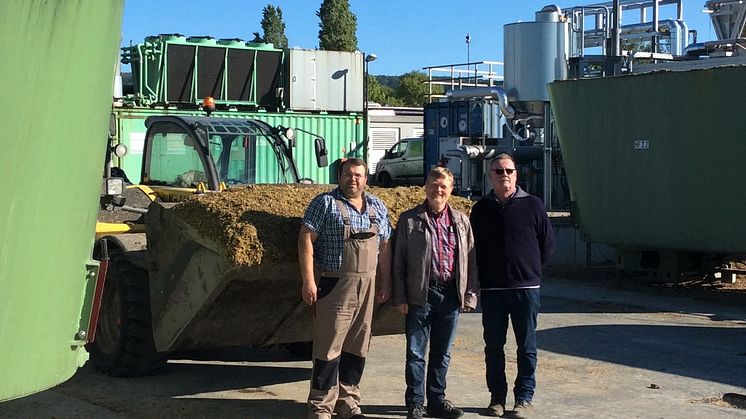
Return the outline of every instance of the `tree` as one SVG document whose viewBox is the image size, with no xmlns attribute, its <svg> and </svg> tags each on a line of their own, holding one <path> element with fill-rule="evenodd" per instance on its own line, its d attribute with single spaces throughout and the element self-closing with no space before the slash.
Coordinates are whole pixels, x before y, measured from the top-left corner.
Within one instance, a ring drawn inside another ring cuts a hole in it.
<svg viewBox="0 0 746 419">
<path fill-rule="evenodd" d="M 261 23 L 264 33 L 264 42 L 274 44 L 274 47 L 279 48 L 288 48 L 288 41 L 285 32 L 285 24 L 282 17 L 282 11 L 279 7 L 275 7 L 271 5 L 268 5 L 263 8 L 263 17 Z"/>
<path fill-rule="evenodd" d="M 398 86 L 395 91 L 395 96 L 406 106 L 421 107 L 426 103 L 428 94 L 427 76 L 423 73 L 416 71 L 412 71 L 401 76 Z M 442 94 L 444 90 L 442 86 L 438 85 L 433 85 L 433 94 Z"/>
<path fill-rule="evenodd" d="M 386 106 L 402 106 L 402 102 L 394 96 L 394 91 L 392 88 L 382 85 L 375 76 L 368 75 L 368 98 L 369 102 L 374 102 Z"/>
<path fill-rule="evenodd" d="M 352 52 L 357 50 L 357 40 L 356 33 L 357 21 L 356 17 L 350 10 L 348 0 L 323 0 L 319 10 L 315 14 L 320 18 L 319 43 L 319 48 L 323 50 L 331 50 Z"/>
</svg>

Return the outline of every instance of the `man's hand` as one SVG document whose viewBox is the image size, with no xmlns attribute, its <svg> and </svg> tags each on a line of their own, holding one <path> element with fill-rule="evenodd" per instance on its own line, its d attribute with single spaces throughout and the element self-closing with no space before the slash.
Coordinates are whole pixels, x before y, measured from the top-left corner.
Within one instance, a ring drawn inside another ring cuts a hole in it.
<svg viewBox="0 0 746 419">
<path fill-rule="evenodd" d="M 376 283 L 377 290 L 375 300 L 376 303 L 381 304 L 387 301 L 391 294 L 391 249 L 388 240 L 383 240 L 379 245 L 378 265 L 379 275 L 377 278 Z"/>
<path fill-rule="evenodd" d="M 375 301 L 377 304 L 381 304 L 386 302 L 389 298 L 390 294 L 390 287 L 380 287 L 382 288 L 378 290 L 376 294 Z"/>
<path fill-rule="evenodd" d="M 310 306 L 314 304 L 317 300 L 317 287 L 315 282 L 311 282 L 305 283 L 302 287 L 302 297 L 305 304 Z"/>
<path fill-rule="evenodd" d="M 304 225 L 301 227 L 298 238 L 298 252 L 300 272 L 303 284 L 301 290 L 302 298 L 305 304 L 314 308 L 317 300 L 317 286 L 314 279 L 313 258 L 313 242 L 317 239 L 317 234 Z"/>
<path fill-rule="evenodd" d="M 408 313 L 408 304 L 406 303 L 403 304 L 395 306 L 398 311 L 403 315 L 407 315 Z"/>
</svg>

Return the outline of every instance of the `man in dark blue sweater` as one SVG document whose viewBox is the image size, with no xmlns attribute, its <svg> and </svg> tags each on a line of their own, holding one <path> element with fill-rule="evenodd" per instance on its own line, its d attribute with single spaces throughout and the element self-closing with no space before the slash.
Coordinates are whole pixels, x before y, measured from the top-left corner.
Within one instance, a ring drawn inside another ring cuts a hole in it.
<svg viewBox="0 0 746 419">
<path fill-rule="evenodd" d="M 527 193 L 517 186 L 517 173 L 514 159 L 506 154 L 499 154 L 490 164 L 489 175 L 493 190 L 473 206 L 470 217 L 474 236 L 479 280 L 481 289 L 482 320 L 484 332 L 487 386 L 492 396 L 486 414 L 493 416 L 503 416 L 508 388 L 506 379 L 504 347 L 506 340 L 509 318 L 512 324 L 517 344 L 517 375 L 514 386 L 515 407 L 513 417 L 529 417 L 533 410 L 531 403 L 536 385 L 535 374 L 537 361 L 536 328 L 540 302 L 539 291 L 543 266 L 552 254 L 554 241 L 554 234 L 542 201 L 538 198 Z"/>
</svg>

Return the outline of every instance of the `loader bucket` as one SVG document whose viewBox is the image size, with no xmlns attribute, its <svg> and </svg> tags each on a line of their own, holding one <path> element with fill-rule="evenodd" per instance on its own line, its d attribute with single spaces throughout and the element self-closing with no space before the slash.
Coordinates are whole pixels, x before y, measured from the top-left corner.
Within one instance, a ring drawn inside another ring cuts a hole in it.
<svg viewBox="0 0 746 419">
<path fill-rule="evenodd" d="M 312 314 L 301 298 L 301 283 L 296 254 L 290 251 L 287 260 L 265 260 L 256 264 L 239 264 L 234 261 L 225 245 L 209 237 L 179 217 L 175 207 L 167 207 L 159 203 L 152 203 L 145 218 L 148 241 L 148 250 L 152 263 L 150 271 L 150 287 L 154 342 L 159 352 L 189 349 L 229 346 L 264 345 L 308 341 L 312 340 Z M 403 333 L 403 318 L 389 303 L 377 308 L 374 315 L 373 333 L 377 335 Z M 266 213 L 262 215 L 271 219 L 270 223 L 299 226 L 299 219 Z"/>
</svg>

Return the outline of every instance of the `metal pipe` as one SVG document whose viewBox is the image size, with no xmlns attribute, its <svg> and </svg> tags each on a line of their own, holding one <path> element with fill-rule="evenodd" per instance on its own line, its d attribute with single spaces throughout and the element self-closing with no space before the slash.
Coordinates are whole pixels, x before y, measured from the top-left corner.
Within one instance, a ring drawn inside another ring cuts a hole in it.
<svg viewBox="0 0 746 419">
<path fill-rule="evenodd" d="M 652 7 L 654 2 L 658 2 L 663 6 L 675 4 L 677 5 L 681 4 L 682 0 L 620 0 L 619 3 L 625 10 L 631 10 Z M 604 6 L 608 7 L 612 5 L 615 1 L 608 1 L 586 5 L 592 7 Z M 725 3 L 728 2 L 736 2 L 740 0 L 718 0 L 713 2 Z"/>
<path fill-rule="evenodd" d="M 649 33 L 650 29 L 650 23 L 633 23 L 635 24 L 623 25 L 621 28 L 621 35 L 622 39 L 627 38 L 631 35 L 637 35 L 641 36 L 644 34 Z M 675 31 L 675 24 L 676 20 L 672 19 L 665 20 L 659 21 L 659 29 L 663 31 Z M 586 35 L 588 38 L 597 39 L 603 36 L 604 34 L 602 29 L 594 29 L 586 31 Z"/>
<path fill-rule="evenodd" d="M 688 56 L 697 57 L 702 56 L 707 54 L 707 49 L 704 43 L 694 43 L 687 46 L 684 50 L 684 55 Z"/>
<path fill-rule="evenodd" d="M 686 45 L 686 39 L 678 35 L 681 28 L 681 22 L 672 19 L 669 19 L 659 22 L 659 30 L 668 31 L 671 35 L 671 51 L 673 55 L 681 55 L 674 52 L 676 51 L 683 51 Z M 624 25 L 622 28 L 620 40 L 641 38 L 649 32 L 650 27 L 649 23 L 634 23 L 636 24 Z M 586 31 L 584 38 L 588 46 L 603 46 L 605 37 L 604 32 L 600 29 L 596 29 L 591 31 Z M 674 45 L 674 40 L 676 40 L 677 45 Z"/>
<path fill-rule="evenodd" d="M 609 26 L 609 22 L 611 14 L 608 8 L 604 7 L 603 12 L 596 15 L 597 17 L 601 17 L 602 23 L 597 25 L 596 27 L 602 29 L 604 33 L 604 39 L 610 38 L 611 33 L 611 29 Z M 606 42 L 601 42 L 602 49 L 601 53 L 606 56 L 608 53 Z M 583 39 L 583 43 L 585 46 L 585 31 L 580 35 Z"/>
<path fill-rule="evenodd" d="M 462 146 L 454 150 L 449 150 L 444 153 L 444 156 L 449 157 L 454 157 L 460 159 L 460 182 L 459 189 L 460 193 L 466 193 L 469 198 L 472 194 L 472 185 L 470 157 L 466 150 Z M 464 168 L 464 161 L 466 161 L 466 171 Z"/>
<path fill-rule="evenodd" d="M 573 18 L 571 27 L 571 31 L 578 34 L 577 38 L 580 44 L 577 48 L 577 56 L 583 56 L 584 54 L 586 36 L 585 23 L 586 11 L 588 16 L 595 16 L 596 20 L 595 27 L 592 32 L 604 32 L 604 39 L 611 37 L 610 36 L 609 22 L 610 18 L 610 11 L 607 7 L 601 6 L 588 7 L 584 6 L 576 6 L 571 9 L 571 14 Z M 607 55 L 607 46 L 605 42 L 601 42 L 602 55 Z M 579 18 L 575 17 L 579 14 Z"/>
<path fill-rule="evenodd" d="M 148 210 L 144 208 L 139 208 L 126 205 L 122 205 L 120 209 L 123 211 L 135 213 L 140 214 L 146 214 Z"/>
<path fill-rule="evenodd" d="M 609 1 L 601 3 L 597 3 L 585 6 L 588 16 L 598 15 L 599 11 L 593 11 L 592 9 L 597 9 L 601 7 L 613 7 L 617 11 L 617 4 L 621 8 L 620 17 L 624 11 L 639 9 L 640 23 L 646 23 L 647 17 L 647 8 L 653 8 L 653 14 L 657 13 L 656 8 L 663 6 L 676 5 L 677 9 L 676 19 L 683 20 L 683 9 L 682 0 L 621 0 L 617 1 Z M 659 21 L 660 15 L 652 17 L 654 21 Z M 717 3 L 721 3 L 733 1 L 734 2 L 739 0 L 726 0 Z M 612 28 L 611 22 L 606 25 Z M 653 27 L 655 33 L 655 25 Z M 611 37 L 611 32 L 608 37 Z M 607 55 L 604 51 L 604 55 Z"/>
<path fill-rule="evenodd" d="M 579 44 L 576 47 L 576 51 L 573 52 L 573 55 L 577 54 L 578 57 L 582 57 L 584 55 L 585 45 L 585 36 L 584 38 L 585 29 L 584 25 L 585 19 L 585 12 L 583 8 L 575 8 L 572 10 L 573 16 L 573 21 L 571 27 L 571 31 L 575 33 L 574 37 Z M 576 29 L 576 23 L 579 26 Z M 577 18 L 577 14 L 581 15 Z"/>
<path fill-rule="evenodd" d="M 612 32 L 610 52 L 612 57 L 617 57 L 621 55 L 621 48 L 620 41 L 621 31 L 622 7 L 619 0 L 613 0 L 613 11 Z"/>
<path fill-rule="evenodd" d="M 516 140 L 520 142 L 527 141 L 529 138 L 528 134 L 528 130 L 526 130 L 527 134 L 527 137 L 525 138 L 521 136 L 513 130 L 510 123 L 506 123 L 505 125 L 506 129 L 510 132 L 511 136 Z"/>
<path fill-rule="evenodd" d="M 447 96 L 448 100 L 461 99 L 487 98 L 497 100 L 501 111 L 507 119 L 513 119 L 515 115 L 515 112 L 513 108 L 508 102 L 507 93 L 500 87 L 480 87 L 476 88 L 453 90 L 447 92 Z"/>
<path fill-rule="evenodd" d="M 432 96 L 433 92 L 432 85 L 432 69 L 428 69 L 428 103 L 432 103 Z"/>
<path fill-rule="evenodd" d="M 684 54 L 684 50 L 688 43 L 688 28 L 686 24 L 683 20 L 677 20 L 672 22 L 674 27 L 675 27 L 675 31 L 671 31 L 670 38 L 670 51 L 672 55 L 680 56 Z"/>
<path fill-rule="evenodd" d="M 544 172 L 543 177 L 544 199 L 545 208 L 549 211 L 552 207 L 552 159 L 552 145 L 553 129 L 551 117 L 551 107 L 549 102 L 546 102 L 544 108 L 544 143 L 543 168 Z"/>
<path fill-rule="evenodd" d="M 658 52 L 658 47 L 659 35 L 658 30 L 659 30 L 658 26 L 659 14 L 659 2 L 656 0 L 653 6 L 653 15 L 652 24 L 653 34 L 651 38 L 651 52 L 656 53 Z"/>
</svg>

